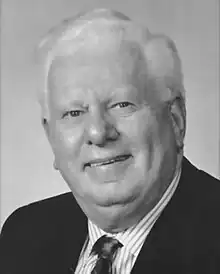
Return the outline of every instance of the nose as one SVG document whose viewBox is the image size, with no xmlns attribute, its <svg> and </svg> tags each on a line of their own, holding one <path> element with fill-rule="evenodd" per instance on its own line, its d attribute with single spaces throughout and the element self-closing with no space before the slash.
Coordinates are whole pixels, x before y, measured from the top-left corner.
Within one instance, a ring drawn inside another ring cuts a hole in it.
<svg viewBox="0 0 220 274">
<path fill-rule="evenodd" d="M 99 110 L 95 110 L 90 115 L 89 120 L 87 126 L 87 142 L 89 145 L 104 146 L 107 144 L 105 143 L 116 141 L 119 135 L 119 134 L 115 126 L 111 120 L 103 113 Z"/>
</svg>

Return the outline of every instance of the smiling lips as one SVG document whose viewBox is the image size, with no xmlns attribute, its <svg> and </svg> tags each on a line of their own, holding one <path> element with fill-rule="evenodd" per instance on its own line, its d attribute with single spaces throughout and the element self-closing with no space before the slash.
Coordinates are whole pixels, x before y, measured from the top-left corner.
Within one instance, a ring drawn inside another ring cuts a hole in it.
<svg viewBox="0 0 220 274">
<path fill-rule="evenodd" d="M 129 154 L 127 155 L 120 155 L 115 157 L 103 159 L 97 159 L 89 162 L 85 164 L 85 167 L 96 167 L 106 165 L 112 164 L 116 162 L 121 162 L 126 160 L 132 156 Z"/>
</svg>

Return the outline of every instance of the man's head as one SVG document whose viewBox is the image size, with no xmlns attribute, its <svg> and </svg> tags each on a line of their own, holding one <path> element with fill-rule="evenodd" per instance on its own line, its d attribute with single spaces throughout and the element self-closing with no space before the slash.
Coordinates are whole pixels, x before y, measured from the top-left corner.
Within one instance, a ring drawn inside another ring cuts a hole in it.
<svg viewBox="0 0 220 274">
<path fill-rule="evenodd" d="M 42 116 L 45 130 L 55 156 L 55 164 L 72 191 L 77 201 L 87 216 L 104 230 L 114 232 L 122 230 L 137 223 L 155 204 L 160 198 L 172 180 L 176 170 L 180 166 L 185 130 L 185 118 L 184 89 L 182 83 L 181 65 L 176 49 L 172 41 L 164 36 L 151 34 L 147 29 L 135 24 L 128 18 L 120 13 L 107 10 L 95 10 L 66 21 L 59 27 L 54 29 L 46 39 L 40 44 L 41 50 L 44 54 L 44 83 L 41 95 Z"/>
</svg>

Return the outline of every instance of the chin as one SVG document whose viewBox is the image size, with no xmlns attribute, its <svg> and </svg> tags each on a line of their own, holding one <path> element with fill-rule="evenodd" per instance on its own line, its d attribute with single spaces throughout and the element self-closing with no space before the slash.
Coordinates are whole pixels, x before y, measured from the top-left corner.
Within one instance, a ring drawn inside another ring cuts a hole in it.
<svg viewBox="0 0 220 274">
<path fill-rule="evenodd" d="M 104 231 L 114 233 L 122 231 L 138 222 L 141 217 L 137 212 L 139 207 L 140 202 L 139 198 L 134 196 L 125 198 L 123 195 L 120 199 L 114 199 L 108 198 L 104 199 L 103 197 L 98 199 L 97 196 L 95 202 L 93 197 L 93 202 L 87 202 L 84 197 L 76 197 L 77 202 L 87 217 L 94 223 Z"/>
<path fill-rule="evenodd" d="M 106 207 L 102 207 L 96 208 L 96 212 L 95 215 L 91 214 L 91 220 L 98 226 L 103 230 L 107 232 L 114 233 L 119 232 L 124 230 L 130 226 L 130 223 L 126 217 L 125 219 L 126 213 L 127 211 L 126 206 L 118 205 L 111 205 L 113 206 Z M 90 218 L 88 213 L 87 216 Z"/>
<path fill-rule="evenodd" d="M 138 214 L 137 209 L 138 207 L 133 204 L 134 205 L 118 206 L 114 206 L 106 208 L 101 208 L 99 211 L 99 216 L 103 215 L 101 216 L 103 217 L 99 219 L 95 218 L 92 221 L 97 225 L 103 230 L 110 233 L 117 233 L 123 231 L 128 228 L 131 227 L 140 221 L 143 216 L 143 214 Z"/>
</svg>

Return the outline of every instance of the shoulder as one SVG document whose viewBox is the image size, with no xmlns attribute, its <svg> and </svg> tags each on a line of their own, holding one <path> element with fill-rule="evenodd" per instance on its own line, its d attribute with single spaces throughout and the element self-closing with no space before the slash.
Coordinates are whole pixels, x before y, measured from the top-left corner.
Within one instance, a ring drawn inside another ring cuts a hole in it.
<svg viewBox="0 0 220 274">
<path fill-rule="evenodd" d="M 190 182 L 190 187 L 193 188 L 200 188 L 199 194 L 200 193 L 204 191 L 206 196 L 216 196 L 220 190 L 220 181 L 206 172 L 195 167 L 189 160 L 184 157 L 183 161 L 182 170 L 182 176 L 181 176 L 183 180 Z"/>
<path fill-rule="evenodd" d="M 4 224 L 2 229 L 1 238 L 2 238 L 5 232 L 14 228 L 23 230 L 26 226 L 40 229 L 40 226 L 44 226 L 51 223 L 57 222 L 61 219 L 66 218 L 66 219 L 79 210 L 72 193 L 67 193 L 48 198 L 40 201 L 34 202 L 28 205 L 19 208 L 12 213 L 8 218 Z"/>
<path fill-rule="evenodd" d="M 69 245 L 75 242 L 74 233 L 78 235 L 82 234 L 82 229 L 86 223 L 86 219 L 71 193 L 66 193 L 57 196 L 36 202 L 30 204 L 22 207 L 13 212 L 6 221 L 3 226 L 0 237 L 0 273 L 7 273 L 49 273 L 49 266 L 58 265 L 67 258 L 68 251 L 71 247 Z M 30 271 L 33 267 L 35 265 L 36 271 Z M 55 264 L 54 260 L 59 257 L 59 259 Z M 37 267 L 35 264 L 37 260 L 39 262 Z"/>
<path fill-rule="evenodd" d="M 59 235 L 64 235 L 64 227 L 71 228 L 75 225 L 76 218 L 79 223 L 84 219 L 84 215 L 73 197 L 72 193 L 66 193 L 60 195 L 35 202 L 17 209 L 7 219 L 3 226 L 0 237 L 0 253 L 9 250 L 10 246 L 14 248 L 15 243 L 19 247 L 34 249 L 39 245 L 43 245 L 55 239 Z M 65 233 L 69 233 L 67 229 Z"/>
<path fill-rule="evenodd" d="M 171 223 L 174 221 L 181 225 L 180 229 L 190 233 L 195 238 L 202 239 L 206 238 L 208 242 L 211 236 L 219 236 L 220 224 L 220 220 L 218 217 L 220 214 L 220 181 L 203 171 L 198 169 L 185 158 L 183 159 L 182 168 L 180 180 L 176 190 L 172 198 L 165 211 Z"/>
<path fill-rule="evenodd" d="M 71 193 L 66 193 L 53 197 L 52 197 L 23 206 L 15 210 L 7 219 L 4 224 L 2 229 L 0 238 L 0 242 L 4 241 L 7 235 L 14 238 L 19 237 L 24 233 L 27 239 L 30 235 L 31 239 L 34 235 L 34 234 L 38 234 L 44 231 L 52 225 L 58 224 L 66 219 L 66 220 L 71 219 L 71 215 L 73 217 L 77 207 L 76 203 Z"/>
<path fill-rule="evenodd" d="M 197 168 L 193 165 L 184 157 L 182 168 L 182 172 L 180 181 L 180 185 L 182 185 L 182 188 L 189 198 L 189 199 L 193 201 L 193 207 L 199 207 L 203 210 L 208 211 L 208 210 L 217 211 L 220 213 L 220 201 L 219 197 L 220 193 L 220 181 L 206 172 Z"/>
<path fill-rule="evenodd" d="M 201 235 L 203 239 L 206 238 L 210 240 L 214 236 L 213 241 L 216 241 L 216 236 L 219 240 L 220 220 L 218 216 L 220 216 L 220 181 L 204 171 L 199 169 L 194 166 L 185 158 L 183 164 L 182 173 L 180 183 L 180 188 L 182 192 L 181 201 L 185 208 L 184 213 L 191 218 L 190 223 L 195 225 L 197 229 L 197 235 Z"/>
<path fill-rule="evenodd" d="M 199 169 L 195 166 L 185 157 L 184 156 L 182 163 L 182 171 L 181 178 L 182 180 L 186 180 L 192 182 L 191 187 L 195 186 L 206 187 L 208 183 L 212 190 L 213 189 L 217 188 L 218 190 L 220 187 L 220 180 L 212 176 L 206 172 L 200 169 Z"/>
</svg>

